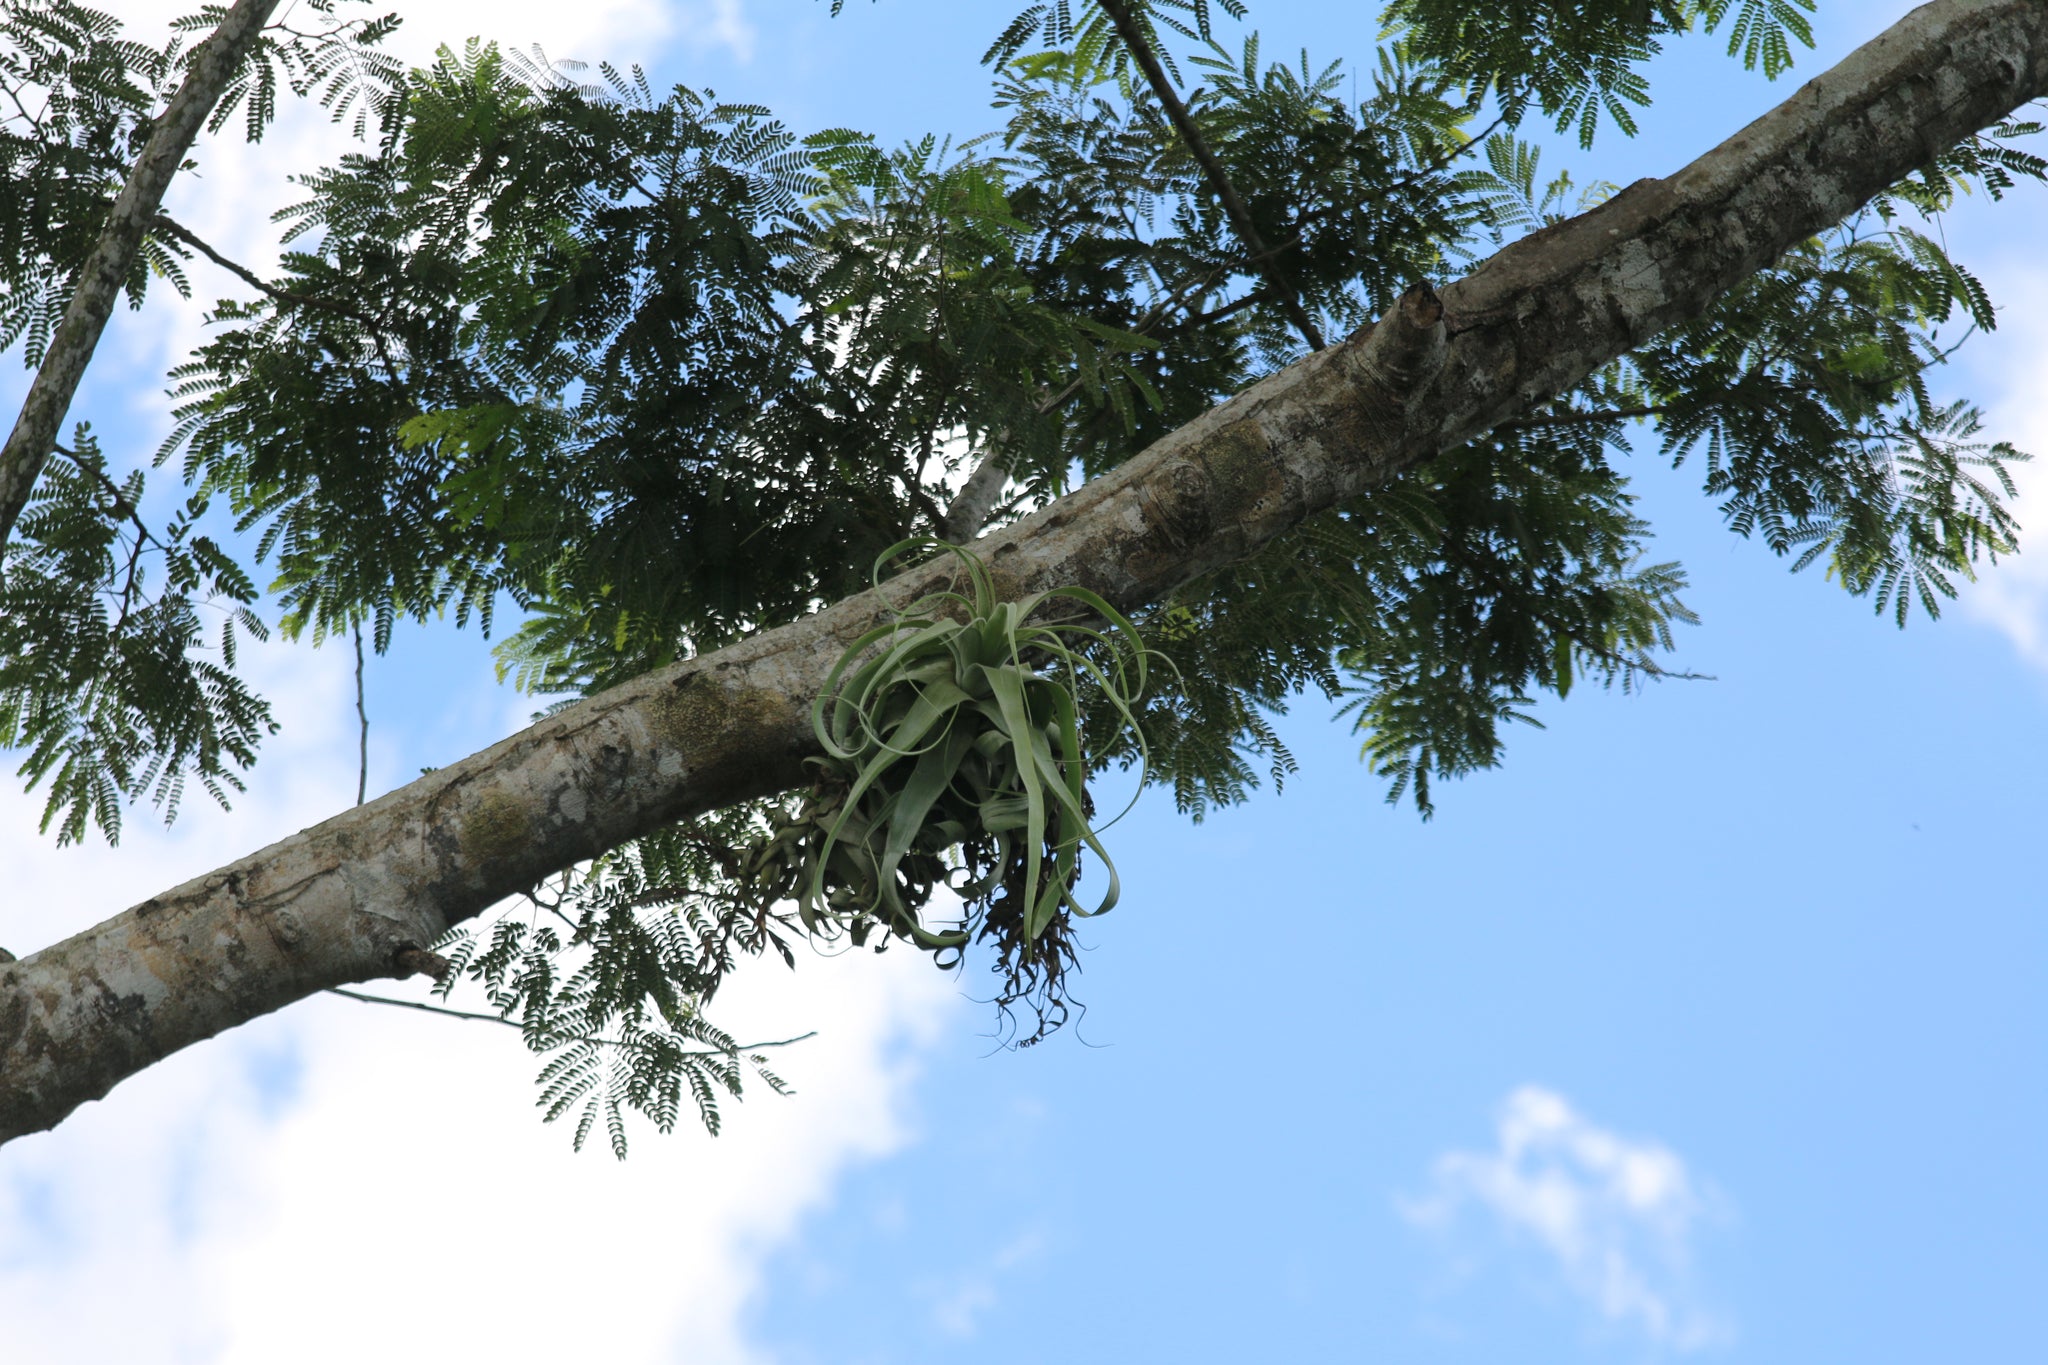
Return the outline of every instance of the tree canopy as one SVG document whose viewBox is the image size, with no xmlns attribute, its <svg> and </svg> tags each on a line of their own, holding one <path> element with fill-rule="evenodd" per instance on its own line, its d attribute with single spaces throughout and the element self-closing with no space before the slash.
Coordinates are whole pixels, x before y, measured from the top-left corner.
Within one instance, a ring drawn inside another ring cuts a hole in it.
<svg viewBox="0 0 2048 1365">
<path fill-rule="evenodd" d="M 652 84 L 638 69 L 550 67 L 481 41 L 408 72 L 378 54 L 397 17 L 343 17 L 329 0 L 316 29 L 262 28 L 205 116 L 259 138 L 287 88 L 355 121 L 362 150 L 302 175 L 274 276 L 245 269 L 150 203 L 119 290 L 221 290 L 205 341 L 168 376 L 178 421 L 155 451 L 104 451 L 83 419 L 46 450 L 0 559 L 0 728 L 57 839 L 117 838 L 125 806 L 146 797 L 172 816 L 190 780 L 225 804 L 273 726 L 236 666 L 237 638 L 268 632 L 391 646 L 398 621 L 448 615 L 495 635 L 504 676 L 557 709 L 819 620 L 812 651 L 830 672 L 796 720 L 729 692 L 716 722 L 775 732 L 752 767 L 625 833 L 591 819 L 575 856 L 513 857 L 524 814 L 456 822 L 520 912 L 450 921 L 406 948 L 452 992 L 468 981 L 543 1054 L 546 1108 L 626 1150 L 625 1110 L 706 1119 L 761 1061 L 706 1013 L 736 963 L 812 937 L 992 960 L 1025 1043 L 1058 1024 L 1086 873 L 1114 887 L 1087 778 L 1133 767 L 1195 818 L 1293 770 L 1271 718 L 1307 695 L 1350 720 L 1389 797 L 1428 817 L 1443 780 L 1494 766 L 1543 695 L 1655 681 L 1687 610 L 1683 568 L 1654 558 L 1624 470 L 1632 449 L 1693 468 L 1732 532 L 1832 579 L 1899 623 L 1938 611 L 1980 564 L 2017 550 L 2010 446 L 1991 439 L 1938 367 L 1995 309 L 1939 231 L 1954 199 L 2048 176 L 2010 102 L 1895 169 L 1689 300 L 1609 308 L 1618 344 L 1554 385 L 1524 366 L 1468 411 L 1355 418 L 1402 432 L 1410 453 L 1327 497 L 1294 494 L 1212 414 L 1353 365 L 1365 390 L 1430 385 L 1447 351 L 1529 318 L 1517 263 L 1569 257 L 1597 218 L 1635 237 L 1680 218 L 1664 181 L 1627 191 L 1552 164 L 1635 130 L 1651 56 L 1688 37 L 1777 77 L 1810 40 L 1807 0 L 1393 1 L 1377 53 L 1268 57 L 1236 0 L 1033 4 L 991 36 L 989 125 L 890 147 L 855 129 L 790 130 L 766 108 Z M 116 198 L 192 65 L 71 0 L 0 0 L 0 172 L 0 342 L 47 369 Z M 1023 582 L 994 548 L 1101 492 L 1192 431 L 1217 432 L 1193 521 L 1140 488 L 1193 571 L 1132 567 L 1123 591 L 1079 571 Z M 1293 500 L 1286 528 L 1233 541 L 1220 512 Z M 708 723 L 671 698 L 659 741 L 687 750 Z M 882 609 L 815 615 L 903 569 Z M 177 30 L 212 34 L 229 14 L 210 6 Z M 1949 0 L 1941 22 L 2003 11 Z"/>
</svg>

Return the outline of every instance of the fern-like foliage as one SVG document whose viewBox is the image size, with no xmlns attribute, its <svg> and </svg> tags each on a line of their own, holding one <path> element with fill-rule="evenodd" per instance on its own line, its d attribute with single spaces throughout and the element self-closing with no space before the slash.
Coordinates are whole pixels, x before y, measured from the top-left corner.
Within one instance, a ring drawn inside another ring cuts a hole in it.
<svg viewBox="0 0 2048 1365">
<path fill-rule="evenodd" d="M 96 825 L 113 840 L 126 803 L 147 798 L 168 818 L 174 817 L 189 779 L 224 805 L 273 725 L 268 708 L 236 673 L 236 640 L 268 633 L 255 611 L 259 592 L 243 556 L 196 529 L 207 508 L 203 494 L 161 521 L 148 514 L 142 472 L 115 468 L 85 427 L 51 462 L 13 539 L 0 552 L 0 746 L 21 750 L 20 773 L 31 788 L 47 784 L 42 826 L 68 843 Z M 0 351 L 18 345 L 25 364 L 38 366 L 154 114 L 185 76 L 189 35 L 211 31 L 227 14 L 218 4 L 175 22 L 170 43 L 153 48 L 124 36 L 116 17 L 66 0 L 0 0 L 0 260 Z M 278 79 L 302 93 L 318 93 L 332 111 L 392 117 L 395 62 L 377 50 L 397 19 L 335 19 L 336 0 L 309 0 L 303 9 L 321 28 L 272 27 L 216 112 L 216 130 L 240 101 L 250 141 L 275 117 Z M 129 304 L 139 306 L 156 278 L 189 297 L 189 247 L 173 237 L 145 239 L 124 285 Z"/>
<path fill-rule="evenodd" d="M 343 3 L 373 3 L 369 0 L 305 0 L 270 23 L 258 38 L 245 65 L 225 89 L 208 120 L 208 131 L 218 132 L 241 110 L 247 141 L 258 142 L 277 115 L 281 87 L 297 97 L 315 99 L 336 123 L 348 122 L 359 139 L 374 129 L 388 129 L 403 107 L 398 97 L 404 65 L 379 47 L 400 26 L 397 12 L 367 17 L 336 17 Z M 229 6 L 213 2 L 173 22 L 174 33 L 188 39 L 210 33 L 227 17 Z"/>
<path fill-rule="evenodd" d="M 116 839 L 125 803 L 146 796 L 169 818 L 175 814 L 189 776 L 224 807 L 263 737 L 276 729 L 268 707 L 235 672 L 238 636 L 266 637 L 267 629 L 252 609 L 258 593 L 248 573 L 188 516 L 153 531 L 140 517 L 143 475 L 114 480 L 90 431 L 82 427 L 42 478 L 14 536 L 0 553 L 0 746 L 23 751 L 19 771 L 31 788 L 48 781 L 41 827 L 57 830 L 60 844 L 82 839 L 91 824 Z"/>
<path fill-rule="evenodd" d="M 1558 132 L 1575 131 L 1581 147 L 1591 147 L 1603 116 L 1626 136 L 1637 131 L 1633 110 L 1649 104 L 1649 85 L 1640 68 L 1662 50 L 1663 40 L 1699 28 L 1711 33 L 1730 17 L 1728 52 L 1774 80 L 1791 67 L 1793 42 L 1812 47 L 1811 0 L 1507 0 L 1475 6 L 1458 0 L 1392 0 L 1385 14 L 1399 47 L 1414 60 L 1438 64 L 1464 84 L 1474 100 L 1493 98 L 1509 123 L 1518 125 L 1532 108 L 1550 119 Z"/>
<path fill-rule="evenodd" d="M 1735 532 L 1760 538 L 1800 569 L 1820 561 L 1848 588 L 1904 622 L 1913 602 L 1933 616 L 1980 561 L 2015 551 L 2018 527 L 2006 504 L 2015 493 L 2008 466 L 2028 458 L 2008 444 L 1978 441 L 1979 416 L 1966 402 L 1936 400 L 1929 379 L 1952 346 L 1941 338 L 1996 325 L 1982 285 L 1948 258 L 1934 239 L 1900 222 L 1861 220 L 1795 249 L 1774 267 L 1747 280 L 1702 317 L 1632 355 L 1627 370 L 1659 412 L 1666 453 L 1677 459 L 1702 451 L 1707 485 Z"/>
<path fill-rule="evenodd" d="M 750 1074 L 778 1094 L 788 1089 L 763 1054 L 785 1043 L 743 1044 L 711 1022 L 703 1011 L 735 963 L 772 950 L 794 965 L 791 944 L 804 936 L 789 914 L 742 892 L 740 852 L 768 834 L 767 803 L 750 803 L 641 840 L 534 891 L 489 923 L 460 926 L 442 946 L 453 968 L 439 988 L 444 997 L 465 979 L 479 985 L 493 1009 L 519 1021 L 528 1048 L 545 1059 L 538 1077 L 539 1105 L 548 1122 L 575 1115 L 574 1142 L 579 1150 L 601 1122 L 613 1155 L 623 1159 L 628 1149 L 626 1114 L 638 1112 L 667 1133 L 688 1111 L 715 1134 L 720 1124 L 720 1098 L 739 1098 Z"/>
</svg>

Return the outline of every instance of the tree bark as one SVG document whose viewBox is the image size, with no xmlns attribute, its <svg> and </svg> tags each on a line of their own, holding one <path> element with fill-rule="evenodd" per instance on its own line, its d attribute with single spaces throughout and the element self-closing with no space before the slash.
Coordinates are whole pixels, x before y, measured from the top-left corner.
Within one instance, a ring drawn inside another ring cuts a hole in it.
<svg viewBox="0 0 2048 1365">
<path fill-rule="evenodd" d="M 1373 326 L 1264 380 L 1121 467 L 977 545 L 1006 595 L 1080 583 L 1125 608 L 1142 604 L 1524 411 L 1680 320 L 1958 141 L 2048 91 L 2048 0 L 1939 0 L 1918 10 L 1671 179 L 1641 181 L 1594 211 L 1513 244 L 1440 293 L 1418 285 Z M 0 971 L 0 1141 L 45 1128 L 162 1056 L 323 988 L 403 973 L 409 950 L 553 871 L 690 814 L 795 786 L 812 742 L 807 708 L 841 649 L 885 614 L 871 593 L 590 699 L 459 763 L 176 889 Z M 937 581 L 933 570 L 891 584 L 894 601 Z"/>
<path fill-rule="evenodd" d="M 217 28 L 194 53 L 185 79 L 155 123 L 87 261 L 5 446 L 0 448 L 0 546 L 8 539 L 58 438 L 66 414 L 165 193 L 200 130 L 253 47 L 279 0 L 238 0 Z"/>
<path fill-rule="evenodd" d="M 938 528 L 939 537 L 956 545 L 963 545 L 974 539 L 988 522 L 1009 481 L 1009 471 L 1004 462 L 1004 433 L 996 433 L 988 448 L 944 513 Z"/>
</svg>

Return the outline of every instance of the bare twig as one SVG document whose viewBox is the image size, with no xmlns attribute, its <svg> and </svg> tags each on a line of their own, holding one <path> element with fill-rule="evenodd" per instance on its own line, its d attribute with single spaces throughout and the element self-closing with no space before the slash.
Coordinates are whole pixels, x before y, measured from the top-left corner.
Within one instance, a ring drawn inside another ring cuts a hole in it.
<svg viewBox="0 0 2048 1365">
<path fill-rule="evenodd" d="M 517 1029 L 522 1027 L 519 1023 L 504 1016 L 463 1011 L 430 1004 L 362 993 L 341 988 L 330 988 L 327 993 L 368 1004 L 377 1004 L 420 1011 L 457 1019 L 494 1023 Z"/>
<path fill-rule="evenodd" d="M 359 719 L 359 779 L 356 805 L 362 805 L 366 797 L 367 779 L 367 744 L 369 728 L 365 702 L 364 653 L 361 624 L 357 621 L 353 628 L 355 663 L 356 707 Z"/>
<path fill-rule="evenodd" d="M 334 987 L 328 993 L 364 1003 L 409 1009 L 461 1020 L 493 1023 L 524 1032 L 524 1026 L 519 1022 L 501 1015 L 464 1011 L 430 1004 L 375 995 Z M 792 1038 L 736 1045 L 730 1049 L 709 1049 L 680 1053 L 683 1058 L 729 1058 L 767 1050 L 791 1046 L 816 1037 L 816 1030 Z M 613 1039 L 594 1034 L 561 1039 L 564 1044 L 589 1042 L 612 1047 L 632 1046 L 628 1040 Z"/>
</svg>

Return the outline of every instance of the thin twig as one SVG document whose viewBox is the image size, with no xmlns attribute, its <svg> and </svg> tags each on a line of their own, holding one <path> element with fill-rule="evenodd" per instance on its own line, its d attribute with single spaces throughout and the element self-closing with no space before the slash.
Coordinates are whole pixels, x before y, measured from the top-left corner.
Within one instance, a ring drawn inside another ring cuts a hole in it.
<svg viewBox="0 0 2048 1365">
<path fill-rule="evenodd" d="M 353 626 L 355 660 L 356 707 L 359 717 L 359 780 L 356 804 L 361 805 L 365 801 L 367 782 L 367 745 L 369 726 L 365 703 L 364 654 L 361 624 L 358 620 Z"/>
<path fill-rule="evenodd" d="M 267 283 L 246 267 L 225 256 L 191 231 L 166 215 L 158 214 L 153 224 L 158 229 L 191 247 L 267 296 L 277 301 L 327 312 L 353 321 L 365 328 L 370 344 L 376 352 L 393 384 L 407 392 L 410 388 L 400 376 L 400 368 L 389 350 L 383 322 L 377 317 L 328 298 L 280 288 Z M 329 342 L 322 341 L 323 348 L 338 359 L 343 358 L 341 352 Z"/>
<path fill-rule="evenodd" d="M 340 988 L 331 988 L 327 992 L 363 1003 L 410 1009 L 462 1020 L 492 1023 L 524 1032 L 524 1025 L 500 1015 L 456 1010 L 445 1007 L 363 993 Z M 754 1052 L 791 1046 L 817 1037 L 815 1030 L 791 1038 L 747 1044 L 735 1044 L 731 1049 L 713 1049 L 680 1053 L 683 1058 L 733 1057 Z M 615 1047 L 632 1046 L 627 1040 L 609 1039 L 595 1034 L 562 1039 L 564 1043 L 593 1043 Z"/>
<path fill-rule="evenodd" d="M 1497 116 L 1485 127 L 1445 154 L 1396 181 L 1389 188 L 1388 197 L 1411 189 L 1425 177 L 1448 169 L 1452 164 L 1482 147 L 1485 141 L 1507 121 L 1505 114 Z"/>
<path fill-rule="evenodd" d="M 330 299 L 272 286 L 246 267 L 224 255 L 190 230 L 165 214 L 159 213 L 152 222 L 154 227 L 199 252 L 214 263 L 274 300 L 335 313 L 373 329 L 378 325 L 373 317 Z"/>
<path fill-rule="evenodd" d="M 341 988 L 329 988 L 329 993 L 367 1004 L 378 1004 L 421 1011 L 458 1019 L 494 1023 L 517 1029 L 523 1028 L 518 1022 L 499 1015 L 462 1011 L 435 1005 L 361 993 Z"/>
<path fill-rule="evenodd" d="M 140 517 L 139 511 L 128 501 L 118 485 L 109 476 L 101 465 L 90 463 L 76 452 L 59 443 L 53 443 L 52 452 L 63 456 L 75 466 L 93 477 L 110 499 L 112 505 L 111 509 L 117 517 L 124 517 L 133 523 L 141 539 L 162 549 L 167 549 Z"/>
<path fill-rule="evenodd" d="M 1718 681 L 1717 676 L 1689 671 L 1668 670 L 1645 655 L 1630 656 L 1586 639 L 1578 631 L 1553 629 L 1556 633 L 1597 661 L 1624 674 L 1625 686 L 1627 674 L 1638 674 L 1653 681 Z"/>
</svg>

